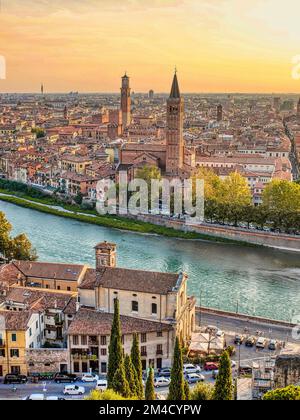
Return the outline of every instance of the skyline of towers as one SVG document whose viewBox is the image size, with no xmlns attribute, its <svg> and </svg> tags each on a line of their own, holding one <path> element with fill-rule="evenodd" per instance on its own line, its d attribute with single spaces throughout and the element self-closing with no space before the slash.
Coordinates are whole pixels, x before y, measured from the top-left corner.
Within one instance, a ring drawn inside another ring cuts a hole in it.
<svg viewBox="0 0 300 420">
<path fill-rule="evenodd" d="M 130 80 L 126 73 L 125 74 L 122 78 L 121 97 L 122 122 L 123 130 L 128 127 L 131 123 L 131 95 Z"/>
<path fill-rule="evenodd" d="M 177 71 L 175 71 L 170 95 L 167 101 L 167 115 L 166 138 L 166 174 L 172 176 L 178 176 L 180 171 L 183 169 L 184 161 L 184 149 L 183 128 L 184 106 L 184 100 L 181 96 L 179 86 L 177 75 Z"/>
</svg>

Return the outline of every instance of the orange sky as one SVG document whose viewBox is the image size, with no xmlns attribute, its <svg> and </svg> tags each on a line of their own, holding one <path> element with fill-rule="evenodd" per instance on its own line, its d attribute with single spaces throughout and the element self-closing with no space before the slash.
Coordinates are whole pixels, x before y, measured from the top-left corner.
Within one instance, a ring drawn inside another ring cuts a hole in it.
<svg viewBox="0 0 300 420">
<path fill-rule="evenodd" d="M 181 88 L 183 92 L 300 92 L 300 78 L 296 80 L 292 78 L 293 57 L 300 54 L 300 0 L 71 0 L 2 0 L 2 9 L 0 15 L 0 55 L 5 57 L 7 65 L 7 79 L 0 81 L 0 92 L 26 92 L 38 91 L 43 80 L 46 92 L 70 91 L 91 92 L 118 92 L 121 74 L 126 70 L 131 77 L 132 88 L 137 92 L 153 89 L 157 92 L 169 91 L 174 66 L 178 66 Z"/>
</svg>

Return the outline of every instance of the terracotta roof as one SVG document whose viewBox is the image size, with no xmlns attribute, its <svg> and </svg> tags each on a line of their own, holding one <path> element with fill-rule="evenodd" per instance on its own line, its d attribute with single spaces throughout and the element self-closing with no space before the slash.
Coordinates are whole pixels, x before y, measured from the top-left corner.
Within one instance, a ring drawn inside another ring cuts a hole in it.
<svg viewBox="0 0 300 420">
<path fill-rule="evenodd" d="M 111 250 L 115 250 L 117 245 L 113 243 L 109 243 L 105 241 L 105 242 L 100 243 L 95 246 L 94 249 L 102 249 Z"/>
<path fill-rule="evenodd" d="M 55 263 L 35 262 L 19 261 L 15 261 L 13 264 L 24 276 L 29 277 L 36 278 L 53 279 L 73 281 L 77 281 L 81 274 L 83 269 L 84 269 L 84 265 L 64 264 Z"/>
<path fill-rule="evenodd" d="M 18 275 L 21 275 L 20 271 L 13 265 L 15 264 L 9 263 L 11 264 L 7 264 L 0 266 L 0 283 L 5 284 L 11 285 L 17 282 Z"/>
<path fill-rule="evenodd" d="M 83 280 L 79 287 L 81 289 L 93 289 L 96 287 L 100 287 L 122 290 L 126 290 L 157 294 L 166 294 L 175 288 L 179 279 L 179 275 L 175 274 L 156 272 L 151 272 L 140 270 L 135 270 L 120 268 L 105 267 L 97 271 L 93 269 L 88 269 Z"/>
<path fill-rule="evenodd" d="M 77 313 L 68 330 L 68 335 L 80 334 L 85 335 L 108 335 L 111 333 L 111 329 L 113 318 L 113 314 L 98 312 L 94 310 L 85 308 L 81 308 Z M 172 326 L 168 324 L 120 315 L 122 333 L 125 334 L 149 332 L 172 330 Z"/>
<path fill-rule="evenodd" d="M 8 330 L 13 331 L 21 330 L 26 331 L 27 329 L 28 323 L 30 318 L 33 312 L 27 311 L 16 312 L 10 311 L 0 311 L 0 322 L 1 328 Z"/>
</svg>

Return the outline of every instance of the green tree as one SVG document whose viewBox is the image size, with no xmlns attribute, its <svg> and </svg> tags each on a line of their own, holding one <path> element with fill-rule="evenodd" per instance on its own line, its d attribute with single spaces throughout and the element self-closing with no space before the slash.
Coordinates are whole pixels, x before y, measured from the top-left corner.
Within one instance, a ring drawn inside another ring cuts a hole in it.
<svg viewBox="0 0 300 420">
<path fill-rule="evenodd" d="M 213 385 L 206 383 L 204 383 L 200 382 L 202 383 L 198 383 L 191 393 L 191 400 L 200 401 L 204 401 L 211 400 L 213 399 L 214 389 Z"/>
<path fill-rule="evenodd" d="M 119 367 L 115 372 L 112 383 L 112 387 L 113 391 L 114 391 L 122 396 L 122 397 L 127 398 L 131 397 L 131 393 L 127 379 L 125 375 L 125 372 L 124 363 L 122 362 Z"/>
<path fill-rule="evenodd" d="M 10 224 L 6 218 L 4 213 L 0 211 L 0 253 L 7 255 L 7 253 L 9 245 L 11 239 L 10 237 L 10 233 L 12 229 L 12 225 Z"/>
<path fill-rule="evenodd" d="M 281 180 L 276 179 L 267 185 L 264 191 L 263 196 L 263 204 L 270 210 L 274 210 L 281 213 L 296 212 L 300 212 L 300 185 L 292 182 Z"/>
<path fill-rule="evenodd" d="M 191 395 L 190 388 L 189 384 L 187 380 L 185 380 L 184 384 L 184 388 L 185 400 L 187 400 L 187 401 L 191 400 Z"/>
<path fill-rule="evenodd" d="M 298 386 L 292 386 L 292 385 L 285 388 L 276 389 L 268 392 L 264 395 L 263 400 L 300 400 L 300 387 Z"/>
<path fill-rule="evenodd" d="M 158 167 L 154 166 L 146 165 L 142 168 L 138 169 L 138 170 L 136 174 L 136 178 L 142 179 L 147 182 L 148 188 L 152 187 L 151 186 L 151 181 L 154 180 L 160 180 L 161 178 L 161 173 Z"/>
<path fill-rule="evenodd" d="M 231 361 L 227 351 L 224 351 L 220 359 L 219 372 L 216 381 L 214 395 L 214 400 L 233 400 L 233 387 L 232 374 Z"/>
<path fill-rule="evenodd" d="M 223 193 L 221 198 L 221 202 L 233 206 L 233 208 L 239 209 L 243 207 L 251 204 L 251 193 L 247 183 L 246 179 L 237 172 L 232 172 L 223 182 L 223 187 L 222 185 Z"/>
<path fill-rule="evenodd" d="M 139 339 L 137 334 L 133 334 L 133 340 L 131 352 L 131 358 L 132 362 L 135 372 L 135 378 L 137 393 L 139 399 L 143 399 L 144 395 L 144 390 L 142 374 L 142 367 L 140 350 L 139 345 Z"/>
<path fill-rule="evenodd" d="M 154 400 L 156 400 L 156 398 L 154 386 L 154 372 L 152 368 L 150 368 L 146 384 L 145 393 L 145 400 L 149 401 Z"/>
<path fill-rule="evenodd" d="M 108 388 L 113 390 L 113 382 L 116 371 L 121 367 L 124 367 L 123 355 L 121 329 L 120 317 L 119 306 L 119 300 L 116 298 L 114 301 L 114 314 L 112 326 L 111 333 L 109 348 L 108 371 L 107 377 L 108 383 Z"/>
<path fill-rule="evenodd" d="M 8 251 L 10 255 L 13 255 L 13 258 L 17 260 L 21 260 L 34 261 L 37 259 L 37 255 L 35 249 L 33 249 L 31 243 L 25 234 L 20 234 L 14 238 L 9 242 Z"/>
<path fill-rule="evenodd" d="M 12 226 L 7 220 L 4 213 L 0 211 L 0 253 L 6 256 L 9 260 L 13 259 L 20 260 L 26 260 L 33 261 L 37 259 L 36 251 L 32 247 L 30 242 L 25 234 L 20 234 L 14 238 L 10 236 L 12 228 Z"/>
<path fill-rule="evenodd" d="M 127 354 L 125 357 L 125 363 L 124 361 L 125 367 L 125 375 L 129 385 L 130 392 L 130 396 L 137 396 L 136 380 L 136 376 L 134 371 L 134 367 L 132 363 L 131 356 Z"/>
<path fill-rule="evenodd" d="M 170 383 L 168 399 L 171 400 L 178 401 L 185 400 L 184 384 L 183 363 L 182 351 L 179 339 L 180 338 L 176 337 L 174 350 L 173 363 L 171 373 L 171 383 Z"/>
</svg>

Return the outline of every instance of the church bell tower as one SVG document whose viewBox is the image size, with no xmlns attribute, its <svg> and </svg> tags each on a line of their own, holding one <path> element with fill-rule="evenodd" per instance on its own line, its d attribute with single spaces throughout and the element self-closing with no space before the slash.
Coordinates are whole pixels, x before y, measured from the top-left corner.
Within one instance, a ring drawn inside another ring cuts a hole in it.
<svg viewBox="0 0 300 420">
<path fill-rule="evenodd" d="M 123 130 L 130 125 L 131 121 L 131 95 L 130 80 L 126 73 L 125 74 L 122 78 L 121 97 L 121 104 L 122 116 Z"/>
<path fill-rule="evenodd" d="M 181 96 L 177 77 L 177 73 L 175 70 L 170 96 L 167 102 L 167 117 L 166 140 L 167 157 L 166 158 L 166 174 L 169 176 L 178 176 L 183 168 L 184 162 L 184 148 L 183 129 L 184 107 L 184 100 Z"/>
</svg>

